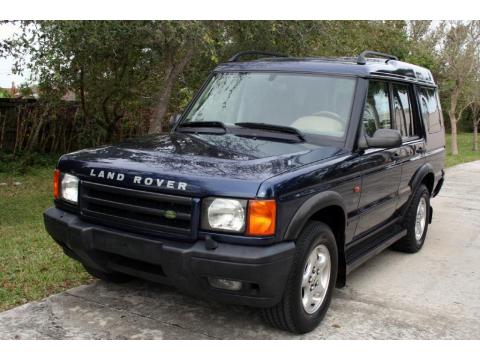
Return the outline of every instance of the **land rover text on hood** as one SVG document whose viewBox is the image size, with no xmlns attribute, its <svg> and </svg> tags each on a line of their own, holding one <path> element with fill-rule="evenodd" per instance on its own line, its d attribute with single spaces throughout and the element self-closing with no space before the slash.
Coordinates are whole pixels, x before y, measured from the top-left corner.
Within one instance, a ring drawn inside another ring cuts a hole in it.
<svg viewBox="0 0 480 360">
<path fill-rule="evenodd" d="M 213 300 L 259 307 L 272 325 L 297 333 L 312 331 L 320 322 L 328 309 L 334 287 L 345 286 L 347 274 L 372 256 L 390 246 L 399 251 L 415 253 L 423 247 L 433 212 L 429 198 L 438 195 L 444 180 L 444 125 L 436 85 L 429 70 L 400 61 L 394 56 L 367 50 L 355 58 L 295 58 L 267 53 L 249 51 L 238 54 L 216 68 L 182 114 L 171 118 L 171 132 L 135 138 L 120 144 L 82 150 L 61 156 L 54 174 L 54 206 L 44 213 L 46 229 L 67 255 L 79 261 L 91 275 L 105 281 L 122 282 L 134 277 L 171 285 L 189 293 Z M 239 61 L 244 55 L 257 56 L 259 60 Z"/>
</svg>

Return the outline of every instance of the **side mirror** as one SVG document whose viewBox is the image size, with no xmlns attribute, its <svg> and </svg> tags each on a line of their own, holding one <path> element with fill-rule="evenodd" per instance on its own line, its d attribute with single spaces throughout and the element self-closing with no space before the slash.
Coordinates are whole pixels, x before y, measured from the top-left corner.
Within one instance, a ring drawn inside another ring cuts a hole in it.
<svg viewBox="0 0 480 360">
<path fill-rule="evenodd" d="M 393 148 L 398 147 L 402 145 L 402 138 L 400 133 L 398 130 L 390 129 L 377 129 L 372 137 L 365 135 L 362 136 L 359 141 L 359 146 L 361 149 L 372 148 Z"/>
<path fill-rule="evenodd" d="M 172 114 L 169 120 L 170 129 L 171 128 L 172 128 L 177 124 L 181 117 L 181 114 L 179 113 L 176 113 Z"/>
</svg>

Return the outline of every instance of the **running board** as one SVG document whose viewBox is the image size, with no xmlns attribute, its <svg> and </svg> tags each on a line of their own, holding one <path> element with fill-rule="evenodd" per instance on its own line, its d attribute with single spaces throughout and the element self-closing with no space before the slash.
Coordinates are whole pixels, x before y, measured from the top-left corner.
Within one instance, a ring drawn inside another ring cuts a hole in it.
<svg viewBox="0 0 480 360">
<path fill-rule="evenodd" d="M 361 249 L 362 251 L 355 254 L 347 254 L 347 269 L 346 267 L 347 274 L 368 260 L 372 257 L 378 254 L 399 240 L 407 235 L 407 230 L 403 229 L 390 236 L 380 237 L 376 240 L 372 239 L 365 241 L 368 243 L 367 246 Z"/>
</svg>

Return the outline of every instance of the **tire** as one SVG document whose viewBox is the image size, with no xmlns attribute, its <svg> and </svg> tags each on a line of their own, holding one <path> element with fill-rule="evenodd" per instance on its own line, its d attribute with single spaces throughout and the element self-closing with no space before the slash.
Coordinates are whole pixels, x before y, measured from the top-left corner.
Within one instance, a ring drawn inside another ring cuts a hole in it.
<svg viewBox="0 0 480 360">
<path fill-rule="evenodd" d="M 430 216 L 430 192 L 424 184 L 421 184 L 417 189 L 410 204 L 404 219 L 404 226 L 407 231 L 407 235 L 392 246 L 394 250 L 407 253 L 415 253 L 421 250 L 424 244 L 428 228 Z M 424 211 L 422 216 L 424 223 L 422 232 L 420 235 L 420 228 L 417 228 L 417 213 L 422 205 L 423 203 Z"/>
<path fill-rule="evenodd" d="M 91 275 L 96 278 L 106 282 L 115 283 L 124 283 L 129 281 L 133 278 L 132 277 L 128 275 L 115 272 L 111 273 L 104 272 L 87 266 L 83 265 L 86 271 Z"/>
<path fill-rule="evenodd" d="M 326 224 L 314 221 L 309 221 L 297 240 L 295 256 L 282 299 L 279 304 L 262 310 L 264 319 L 275 327 L 299 334 L 307 333 L 315 329 L 322 320 L 328 310 L 336 281 L 338 268 L 338 253 L 336 241 L 333 232 Z M 304 273 L 311 274 L 311 259 L 324 259 L 324 265 L 317 268 L 317 273 L 305 278 L 312 281 L 311 285 L 301 286 Z M 318 282 L 319 287 L 313 289 L 323 293 L 313 307 L 314 301 L 303 301 L 308 299 L 309 289 Z M 330 268 L 328 269 L 328 257 L 330 261 Z M 317 256 L 313 255 L 314 250 Z M 328 273 L 328 280 L 325 279 Z M 327 291 L 322 291 L 325 287 Z M 325 271 L 321 272 L 322 267 Z M 323 282 L 324 287 L 320 286 Z"/>
</svg>

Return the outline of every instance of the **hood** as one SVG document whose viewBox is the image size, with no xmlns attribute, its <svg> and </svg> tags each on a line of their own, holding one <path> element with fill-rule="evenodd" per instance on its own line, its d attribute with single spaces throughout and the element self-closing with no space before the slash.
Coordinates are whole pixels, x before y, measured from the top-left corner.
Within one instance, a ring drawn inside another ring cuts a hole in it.
<svg viewBox="0 0 480 360">
<path fill-rule="evenodd" d="M 174 133 L 170 134 L 145 136 L 116 145 L 78 151 L 62 156 L 58 164 L 59 170 L 73 173 L 83 179 L 114 185 L 196 196 L 212 195 L 246 197 L 255 196 L 259 186 L 264 180 L 293 169 L 340 154 L 344 151 L 338 147 L 316 145 L 307 143 L 290 143 L 243 137 L 231 134 L 199 134 Z"/>
</svg>

